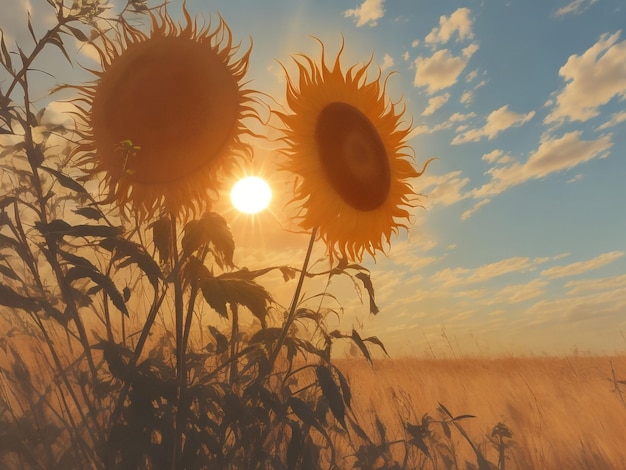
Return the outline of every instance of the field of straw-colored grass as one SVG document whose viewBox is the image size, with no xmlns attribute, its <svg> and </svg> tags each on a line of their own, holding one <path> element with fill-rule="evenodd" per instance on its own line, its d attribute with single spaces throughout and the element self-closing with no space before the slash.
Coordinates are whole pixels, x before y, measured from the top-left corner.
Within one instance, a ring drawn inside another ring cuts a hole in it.
<svg viewBox="0 0 626 470">
<path fill-rule="evenodd" d="M 454 415 L 471 414 L 477 417 L 459 422 L 490 461 L 497 462 L 497 453 L 486 438 L 496 424 L 502 422 L 511 430 L 516 446 L 507 451 L 506 469 L 626 469 L 626 453 L 624 447 L 626 432 L 626 407 L 614 389 L 612 363 L 617 380 L 626 380 L 626 356 L 607 357 L 573 356 L 568 357 L 527 357 L 432 359 L 405 358 L 374 361 L 373 369 L 364 360 L 348 359 L 337 364 L 349 378 L 354 398 L 354 407 L 366 429 L 375 435 L 374 426 L 376 414 L 387 427 L 387 440 L 405 438 L 402 422 L 419 423 L 423 414 L 428 413 L 434 418 L 440 418 L 438 402 L 443 404 Z M 452 436 L 457 454 L 476 465 L 476 461 L 468 444 L 453 428 Z M 626 385 L 619 385 L 625 394 Z"/>
</svg>

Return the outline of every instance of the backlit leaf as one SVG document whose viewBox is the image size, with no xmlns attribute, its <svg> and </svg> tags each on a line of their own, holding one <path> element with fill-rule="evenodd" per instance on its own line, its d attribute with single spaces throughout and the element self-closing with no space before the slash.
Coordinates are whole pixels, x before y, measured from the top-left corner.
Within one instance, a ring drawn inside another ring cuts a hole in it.
<svg viewBox="0 0 626 470">
<path fill-rule="evenodd" d="M 333 378 L 332 373 L 325 365 L 316 366 L 316 374 L 323 394 L 328 401 L 329 406 L 334 416 L 344 429 L 346 429 L 345 416 L 345 407 L 342 395 Z"/>
<path fill-rule="evenodd" d="M 375 314 L 379 313 L 379 309 L 375 302 L 375 298 L 373 285 L 371 281 L 370 275 L 364 272 L 360 272 L 355 275 L 356 279 L 357 278 L 362 282 L 364 286 L 368 293 L 370 306 L 370 313 Z"/>
</svg>

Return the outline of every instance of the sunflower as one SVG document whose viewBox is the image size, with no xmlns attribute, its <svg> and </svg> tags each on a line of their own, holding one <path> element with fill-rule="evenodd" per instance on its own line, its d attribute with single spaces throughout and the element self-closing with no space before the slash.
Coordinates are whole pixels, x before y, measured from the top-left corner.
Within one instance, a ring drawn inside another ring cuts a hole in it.
<svg viewBox="0 0 626 470">
<path fill-rule="evenodd" d="M 221 176 L 228 176 L 242 157 L 250 157 L 251 150 L 241 137 L 251 133 L 243 123 L 244 118 L 259 117 L 253 105 L 252 91 L 243 89 L 242 80 L 247 70 L 251 46 L 240 58 L 235 58 L 240 46 L 232 44 L 231 31 L 220 16 L 218 26 L 212 29 L 210 25 L 199 28 L 183 4 L 186 25 L 176 24 L 164 8 L 151 15 L 151 32 L 147 34 L 123 22 L 113 38 L 105 36 L 97 47 L 102 63 L 102 71 L 91 71 L 98 77 L 89 85 L 77 86 L 81 96 L 78 100 L 87 104 L 79 108 L 87 130 L 82 132 L 83 140 L 74 153 L 80 153 L 87 172 L 91 175 L 102 173 L 106 202 L 117 202 L 123 215 L 130 209 L 140 221 L 152 218 L 156 213 L 164 210 L 181 218 L 209 208 L 220 187 Z"/>
<path fill-rule="evenodd" d="M 291 112 L 277 113 L 283 124 L 283 135 L 285 162 L 282 168 L 296 175 L 297 181 L 293 201 L 298 207 L 298 224 L 305 230 L 318 229 L 319 236 L 325 241 L 331 260 L 335 257 L 361 261 L 366 251 L 374 257 L 377 251 L 382 251 L 399 228 L 406 228 L 410 217 L 408 209 L 415 206 L 418 198 L 408 181 L 422 174 L 429 162 L 418 173 L 411 163 L 412 149 L 406 144 L 411 126 L 403 127 L 402 122 L 405 109 L 387 101 L 384 81 L 379 73 L 377 79 L 368 82 L 366 73 L 370 63 L 342 72 L 340 61 L 342 46 L 331 69 L 325 62 L 323 43 L 320 64 L 307 56 L 295 60 L 299 74 L 298 81 L 287 74 L 287 104 Z"/>
</svg>

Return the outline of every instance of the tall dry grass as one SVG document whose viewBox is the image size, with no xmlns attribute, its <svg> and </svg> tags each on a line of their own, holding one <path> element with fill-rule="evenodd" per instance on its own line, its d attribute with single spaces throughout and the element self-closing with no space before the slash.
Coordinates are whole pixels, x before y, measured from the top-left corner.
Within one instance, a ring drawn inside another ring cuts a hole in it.
<svg viewBox="0 0 626 470">
<path fill-rule="evenodd" d="M 521 357 L 434 359 L 403 358 L 375 361 L 372 369 L 363 359 L 347 359 L 339 364 L 349 378 L 353 392 L 355 410 L 369 431 L 373 432 L 376 416 L 387 425 L 388 440 L 402 439 L 405 434 L 402 421 L 418 423 L 425 412 L 438 419 L 437 407 L 440 402 L 454 414 L 471 414 L 477 417 L 461 421 L 462 426 L 491 462 L 497 462 L 497 452 L 489 442 L 488 437 L 497 423 L 502 422 L 511 430 L 516 445 L 507 451 L 506 469 L 626 469 L 624 441 L 626 434 L 626 408 L 615 390 L 615 384 L 626 392 L 626 387 L 613 381 L 612 366 L 617 380 L 626 379 L 626 356 L 572 356 L 568 357 Z M 462 436 L 452 431 L 452 441 L 461 463 L 465 459 L 475 463 L 472 450 Z"/>
</svg>

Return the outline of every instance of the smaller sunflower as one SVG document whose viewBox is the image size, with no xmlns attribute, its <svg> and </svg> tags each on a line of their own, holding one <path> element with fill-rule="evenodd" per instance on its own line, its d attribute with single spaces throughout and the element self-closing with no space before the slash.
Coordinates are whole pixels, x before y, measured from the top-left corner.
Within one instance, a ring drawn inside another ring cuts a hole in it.
<svg viewBox="0 0 626 470">
<path fill-rule="evenodd" d="M 240 46 L 233 45 L 231 32 L 220 16 L 218 26 L 199 28 L 183 5 L 186 24 L 176 24 L 164 8 L 151 15 L 152 26 L 149 35 L 123 22 L 114 37 L 103 37 L 98 49 L 102 64 L 102 71 L 94 71 L 98 78 L 92 85 L 76 86 L 86 106 L 79 111 L 88 128 L 83 133 L 84 141 L 76 149 L 90 175 L 102 173 L 107 202 L 117 202 L 123 214 L 130 210 L 140 221 L 152 218 L 156 213 L 164 210 L 181 218 L 209 208 L 219 189 L 222 176 L 228 176 L 241 157 L 251 157 L 251 148 L 241 139 L 245 133 L 252 134 L 242 122 L 246 117 L 258 118 L 251 95 L 253 91 L 243 89 L 242 80 L 247 70 L 251 47 L 238 59 L 234 58 Z"/>
<path fill-rule="evenodd" d="M 376 80 L 367 82 L 366 73 L 370 63 L 342 72 L 340 62 L 343 44 L 331 69 L 324 60 L 324 47 L 322 43 L 321 61 L 318 65 L 309 56 L 303 56 L 303 60 L 294 59 L 299 71 L 299 80 L 294 79 L 287 74 L 287 103 L 292 113 L 277 113 L 283 124 L 286 161 L 282 168 L 298 176 L 294 199 L 300 209 L 298 218 L 299 224 L 305 231 L 318 227 L 320 237 L 326 242 L 331 259 L 337 257 L 360 261 L 366 251 L 373 256 L 389 244 L 392 233 L 397 233 L 399 228 L 407 228 L 410 216 L 408 209 L 417 205 L 417 197 L 408 180 L 421 176 L 429 162 L 418 172 L 409 161 L 414 151 L 406 144 L 411 128 L 401 126 L 405 109 L 389 103 L 386 97 L 385 82 L 379 74 Z"/>
</svg>

